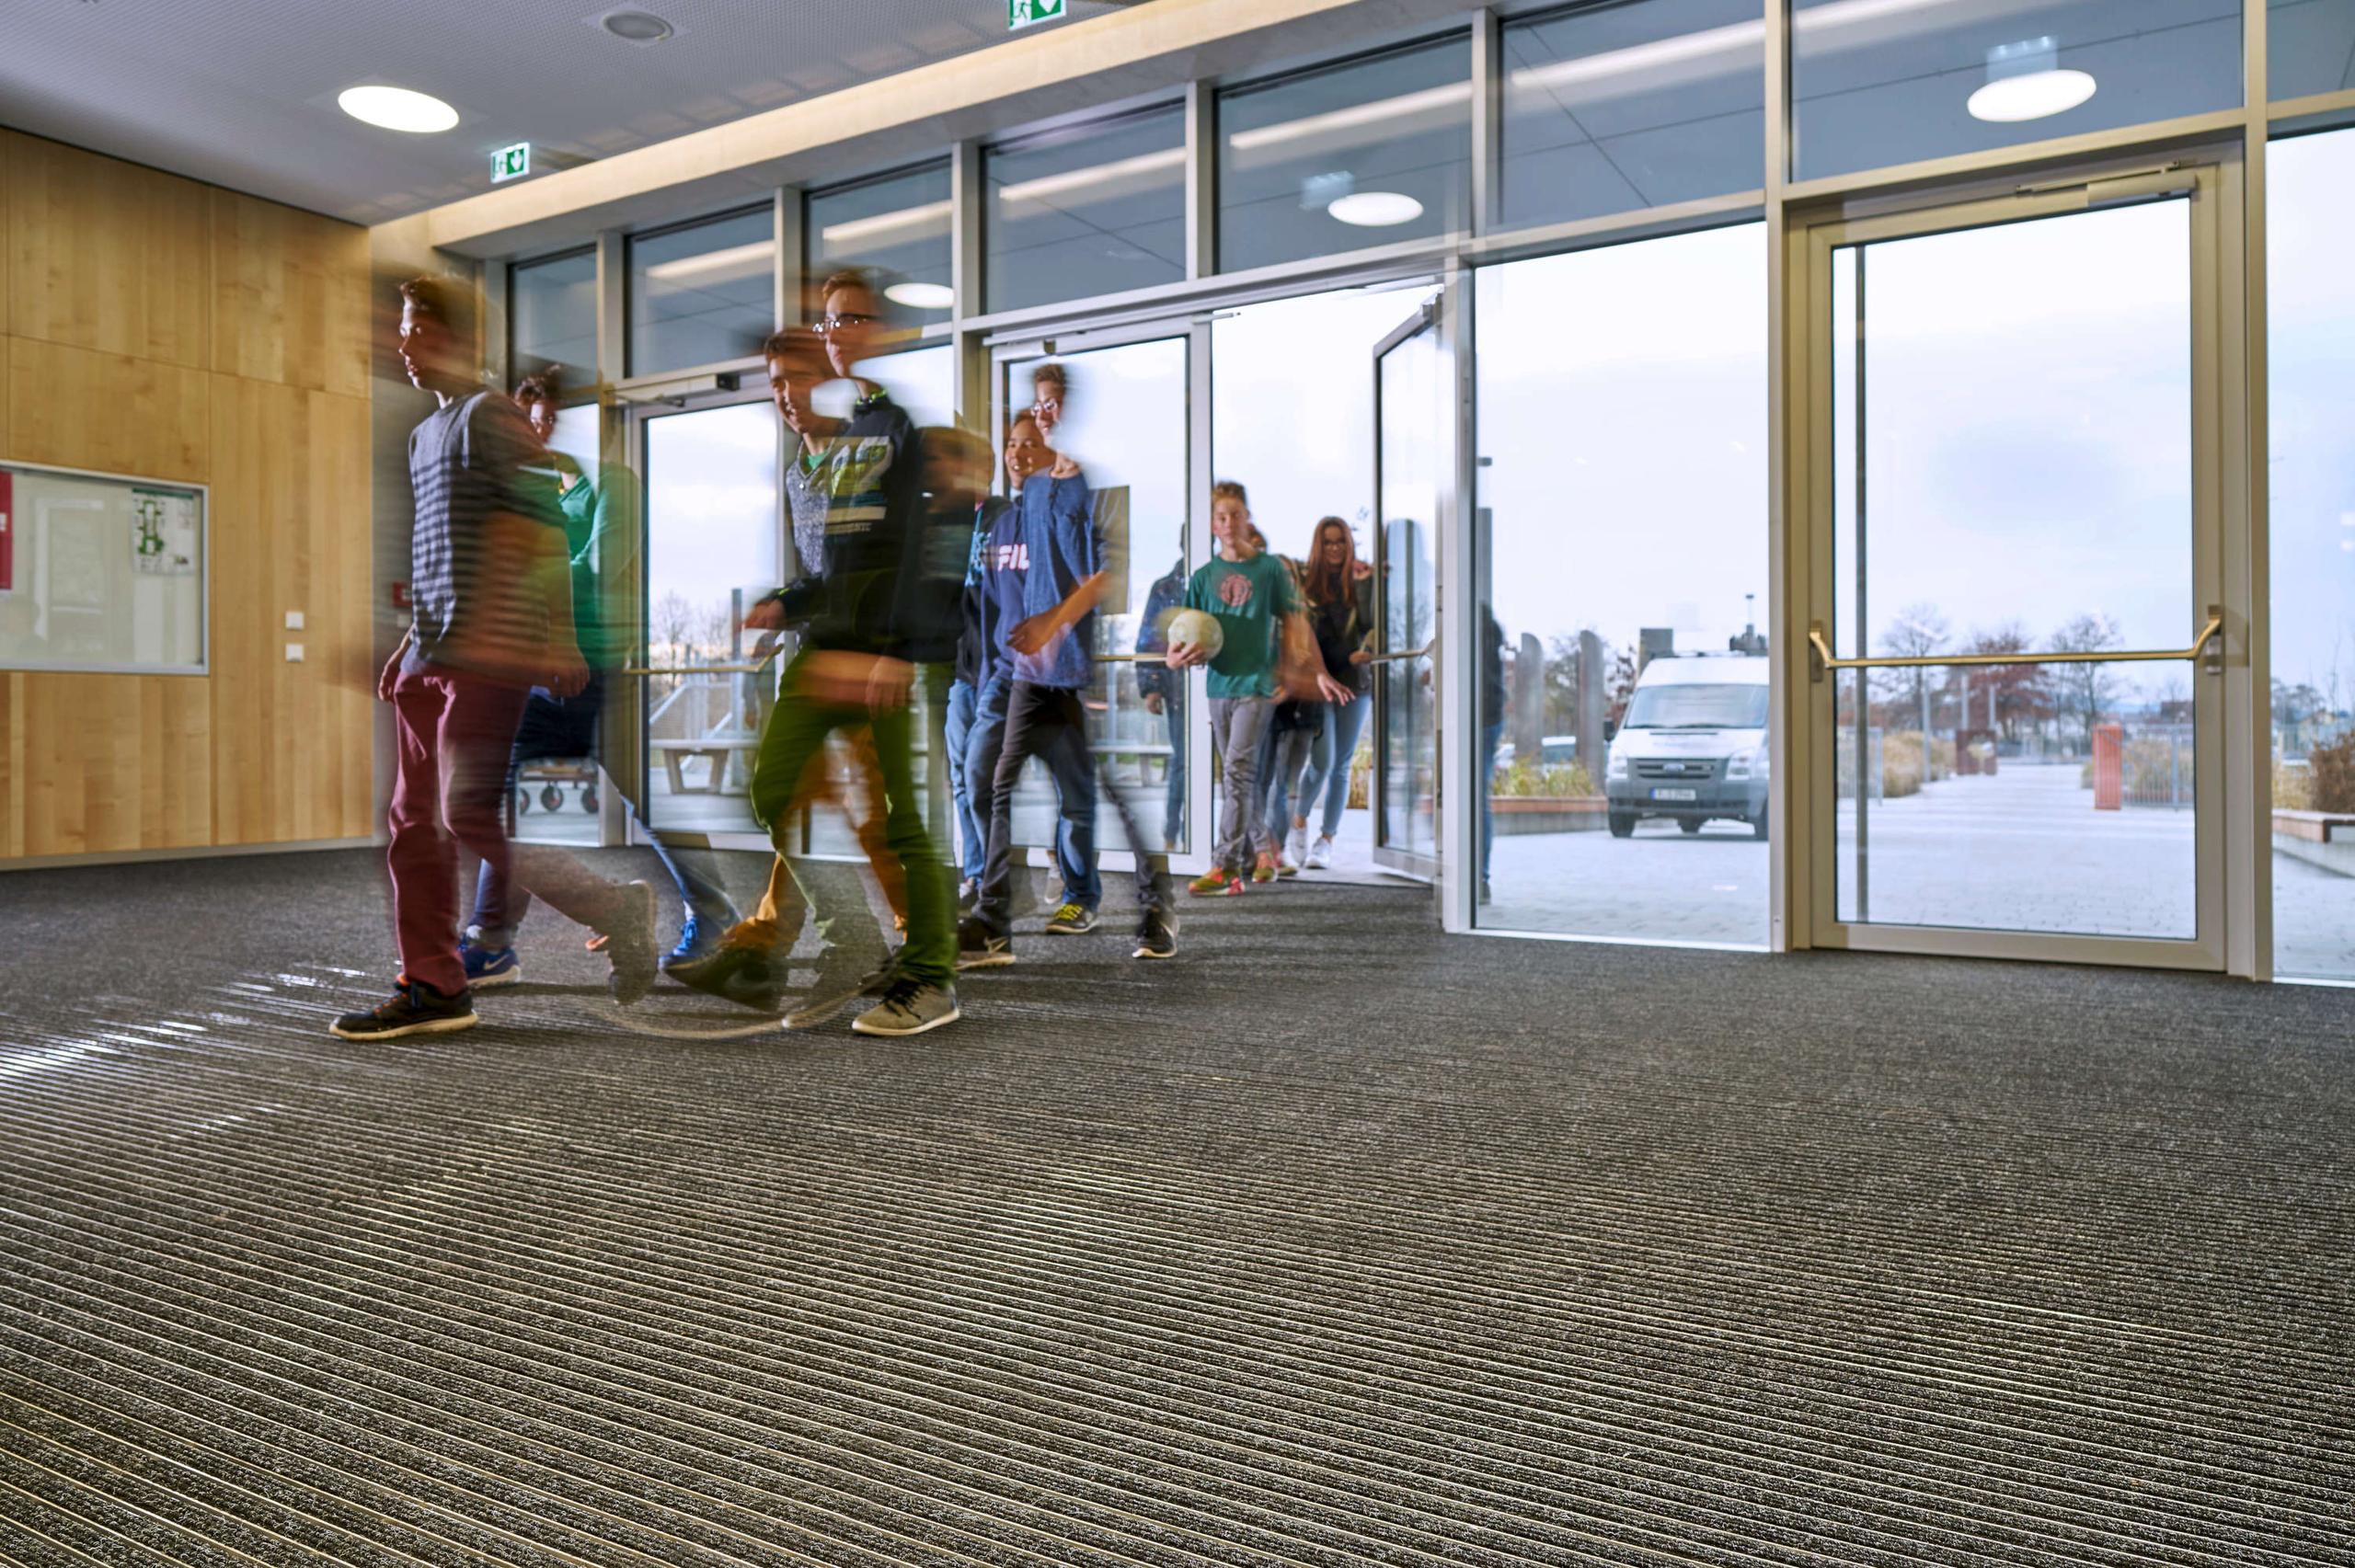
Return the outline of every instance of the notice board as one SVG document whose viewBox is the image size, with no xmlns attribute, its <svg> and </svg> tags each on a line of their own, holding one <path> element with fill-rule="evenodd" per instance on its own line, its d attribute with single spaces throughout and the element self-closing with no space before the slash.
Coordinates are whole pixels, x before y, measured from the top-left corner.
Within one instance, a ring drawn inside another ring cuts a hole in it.
<svg viewBox="0 0 2355 1568">
<path fill-rule="evenodd" d="M 207 670 L 208 492 L 205 486 L 0 462 L 0 669 L 201 674 Z"/>
</svg>

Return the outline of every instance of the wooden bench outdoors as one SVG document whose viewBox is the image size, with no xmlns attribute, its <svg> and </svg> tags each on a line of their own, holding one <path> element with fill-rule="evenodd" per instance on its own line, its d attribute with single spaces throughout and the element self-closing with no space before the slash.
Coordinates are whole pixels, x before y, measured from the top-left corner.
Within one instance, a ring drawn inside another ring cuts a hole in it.
<svg viewBox="0 0 2355 1568">
<path fill-rule="evenodd" d="M 672 794 L 718 793 L 724 781 L 729 754 L 754 751 L 759 744 L 757 738 L 749 737 L 697 740 L 654 740 L 651 748 L 664 761 Z M 689 785 L 685 781 L 685 763 L 699 757 L 708 762 L 709 782 L 702 785 Z"/>
<path fill-rule="evenodd" d="M 2281 836 L 2314 843 L 2329 843 L 2334 841 L 2338 830 L 2355 828 L 2355 815 L 2300 809 L 2276 808 L 2273 813 L 2273 830 Z"/>
</svg>

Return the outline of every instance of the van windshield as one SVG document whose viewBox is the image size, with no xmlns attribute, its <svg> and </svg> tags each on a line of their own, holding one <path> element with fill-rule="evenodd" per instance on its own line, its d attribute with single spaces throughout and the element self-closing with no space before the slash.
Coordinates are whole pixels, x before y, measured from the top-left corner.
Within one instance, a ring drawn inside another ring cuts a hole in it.
<svg viewBox="0 0 2355 1568">
<path fill-rule="evenodd" d="M 1627 729 L 1736 728 L 1763 728 L 1767 721 L 1769 692 L 1763 685 L 1685 683 L 1641 687 L 1634 692 L 1622 727 Z"/>
</svg>

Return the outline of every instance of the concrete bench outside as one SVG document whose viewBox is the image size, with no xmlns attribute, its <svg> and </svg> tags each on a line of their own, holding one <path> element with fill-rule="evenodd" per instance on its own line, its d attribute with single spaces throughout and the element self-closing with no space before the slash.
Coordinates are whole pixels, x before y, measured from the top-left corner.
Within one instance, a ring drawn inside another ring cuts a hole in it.
<svg viewBox="0 0 2355 1568">
<path fill-rule="evenodd" d="M 735 738 L 700 740 L 654 740 L 651 748 L 664 761 L 672 794 L 718 793 L 725 777 L 728 760 L 731 753 L 754 751 L 759 744 L 756 738 Z M 685 782 L 685 762 L 698 757 L 709 761 L 709 783 L 692 786 Z"/>
</svg>

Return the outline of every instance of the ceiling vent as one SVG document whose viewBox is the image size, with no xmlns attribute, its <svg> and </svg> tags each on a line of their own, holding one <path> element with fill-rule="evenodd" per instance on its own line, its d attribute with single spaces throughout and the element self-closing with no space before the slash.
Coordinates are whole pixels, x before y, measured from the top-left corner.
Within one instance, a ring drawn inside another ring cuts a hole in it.
<svg viewBox="0 0 2355 1568">
<path fill-rule="evenodd" d="M 675 29 L 667 20 L 645 11 L 626 8 L 608 13 L 595 19 L 597 24 L 609 34 L 626 42 L 638 45 L 657 44 L 673 37 Z"/>
</svg>

